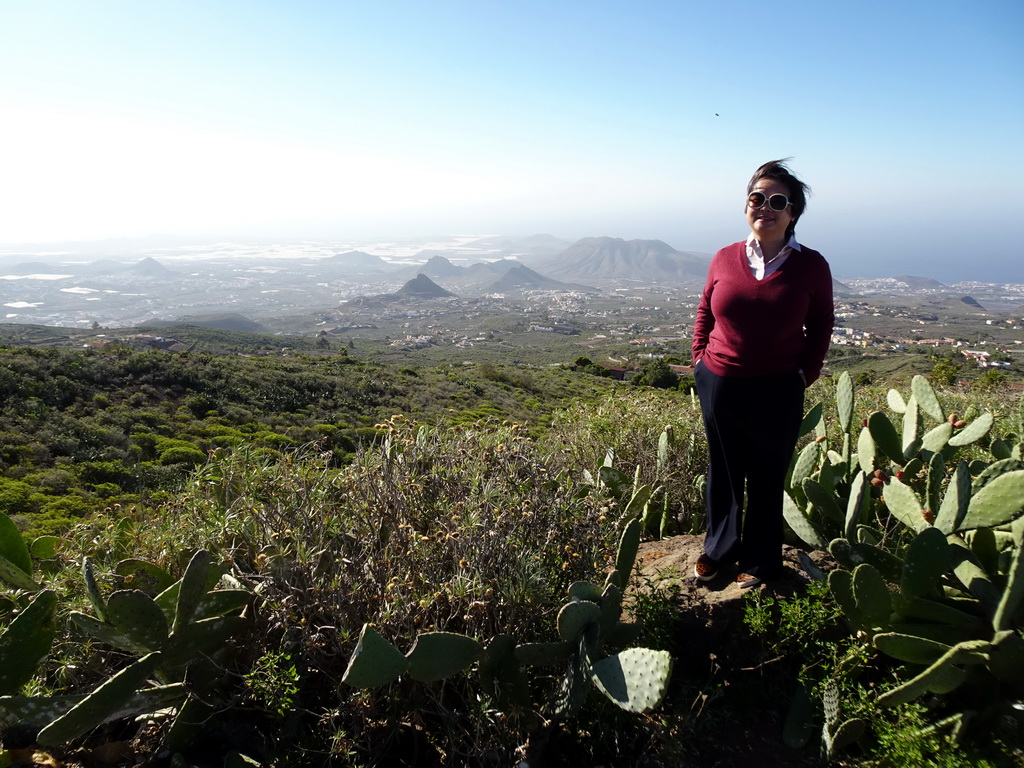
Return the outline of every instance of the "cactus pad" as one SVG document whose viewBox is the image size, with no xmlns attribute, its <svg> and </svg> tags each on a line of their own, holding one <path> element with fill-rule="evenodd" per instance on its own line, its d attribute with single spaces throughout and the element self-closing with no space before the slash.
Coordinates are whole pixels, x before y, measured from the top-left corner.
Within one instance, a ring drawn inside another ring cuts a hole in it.
<svg viewBox="0 0 1024 768">
<path fill-rule="evenodd" d="M 861 564 L 853 571 L 853 593 L 859 620 L 864 629 L 873 629 L 887 626 L 889 622 L 891 613 L 891 598 L 887 585 L 878 571 L 871 564 Z"/>
<path fill-rule="evenodd" d="M 27 576 L 31 577 L 32 571 L 32 565 L 28 546 L 14 521 L 6 514 L 0 512 L 0 556 L 4 557 L 13 565 L 19 569 Z"/>
<path fill-rule="evenodd" d="M 222 589 L 206 593 L 201 599 L 193 617 L 196 621 L 228 615 L 238 614 L 248 605 L 252 598 L 252 593 L 243 589 Z"/>
<path fill-rule="evenodd" d="M 478 670 L 482 688 L 495 702 L 498 707 L 507 711 L 512 708 L 530 706 L 529 682 L 515 655 L 515 639 L 509 634 L 498 634 L 488 643 L 480 660 Z"/>
<path fill-rule="evenodd" d="M 993 621 L 993 627 L 996 632 L 1008 630 L 1015 624 L 1014 619 L 1024 597 L 1024 563 L 1022 559 L 1024 551 L 1021 547 L 1015 547 L 1007 578 L 1007 584 L 999 603 Z"/>
<path fill-rule="evenodd" d="M 839 506 L 834 491 L 830 490 L 828 486 L 821 483 L 812 478 L 804 479 L 803 486 L 804 494 L 810 503 L 814 505 L 816 511 L 836 525 L 841 525 L 846 516 Z"/>
<path fill-rule="evenodd" d="M 83 561 L 82 574 L 86 592 L 97 618 L 101 621 L 106 621 L 106 607 L 97 583 L 90 558 L 86 557 Z"/>
<path fill-rule="evenodd" d="M 618 706 L 627 711 L 638 713 L 649 711 L 659 704 L 665 695 L 672 667 L 672 660 L 669 652 L 640 648 L 631 648 L 597 662 L 593 667 L 592 678 L 597 687 Z"/>
<path fill-rule="evenodd" d="M 439 681 L 463 671 L 479 659 L 483 653 L 483 646 L 475 639 L 461 634 L 446 632 L 428 632 L 420 635 L 407 655 L 409 662 L 408 672 L 411 677 L 421 682 L 434 682 Z"/>
<path fill-rule="evenodd" d="M 923 375 L 915 375 L 912 380 L 911 385 L 913 395 L 922 411 L 936 421 L 942 422 L 946 422 L 946 415 L 929 381 Z"/>
<path fill-rule="evenodd" d="M 551 642 L 549 643 L 528 643 L 517 646 L 515 650 L 516 659 L 523 665 L 532 666 L 551 666 L 563 663 L 568 659 L 572 651 L 573 645 L 568 642 Z"/>
<path fill-rule="evenodd" d="M 107 721 L 112 711 L 119 712 L 132 698 L 154 671 L 161 660 L 159 653 L 152 653 L 138 660 L 110 678 L 66 713 L 49 724 L 40 731 L 37 738 L 38 743 L 44 746 L 55 747 L 80 736 L 95 727 Z"/>
<path fill-rule="evenodd" d="M 968 530 L 981 527 L 996 527 L 1009 523 L 1024 513 L 1024 470 L 1018 470 L 997 476 L 977 492 L 970 500 L 967 512 L 956 530 Z"/>
<path fill-rule="evenodd" d="M 577 601 L 582 600 L 596 602 L 601 598 L 601 588 L 591 582 L 583 581 L 578 581 L 571 584 L 568 590 L 568 595 L 570 600 Z"/>
<path fill-rule="evenodd" d="M 89 694 L 75 694 L 48 697 L 36 696 L 8 696 L 0 697 L 0 709 L 15 717 L 19 721 L 40 729 L 69 712 L 74 707 L 87 698 Z M 175 706 L 186 696 L 184 685 L 176 684 L 157 686 L 136 691 L 122 706 L 109 710 L 104 717 L 104 722 L 146 713 L 150 713 Z"/>
<path fill-rule="evenodd" d="M 987 654 L 993 647 L 992 643 L 974 640 L 960 643 L 953 647 L 919 675 L 880 696 L 877 703 L 883 707 L 890 707 L 910 702 L 927 692 L 945 694 L 954 690 L 962 684 L 968 675 L 962 665 L 984 663 Z"/>
<path fill-rule="evenodd" d="M 393 682 L 408 669 L 409 660 L 369 624 L 365 624 L 355 649 L 343 677 L 342 681 L 356 688 L 374 688 Z"/>
<path fill-rule="evenodd" d="M 902 442 L 894 426 L 887 416 L 881 412 L 874 412 L 868 418 L 868 428 L 875 444 L 889 460 L 901 465 L 904 460 Z"/>
<path fill-rule="evenodd" d="M 596 603 L 587 601 L 577 601 L 565 604 L 561 609 L 557 618 L 557 624 L 559 635 L 563 641 L 574 642 L 590 625 L 599 622 L 601 618 L 601 609 Z"/>
<path fill-rule="evenodd" d="M 923 508 L 913 489 L 892 477 L 884 492 L 886 506 L 891 514 L 903 524 L 915 531 L 921 531 L 930 526 L 923 513 Z"/>
<path fill-rule="evenodd" d="M 815 525 L 806 517 L 792 497 L 789 492 L 783 492 L 783 513 L 785 522 L 798 537 L 809 546 L 815 549 L 825 550 L 828 546 L 828 541 L 825 536 L 820 533 Z"/>
<path fill-rule="evenodd" d="M 861 470 L 866 474 L 870 474 L 876 469 L 876 444 L 869 430 L 866 426 L 861 429 L 859 434 L 857 447 L 858 451 L 857 459 Z"/>
<path fill-rule="evenodd" d="M 193 555 L 180 581 L 172 627 L 172 631 L 178 631 L 190 622 L 202 596 L 207 590 L 207 576 L 212 560 L 210 553 L 204 550 L 199 550 Z"/>
<path fill-rule="evenodd" d="M 908 597 L 923 596 L 938 591 L 940 577 L 950 569 L 950 554 L 945 535 L 935 528 L 927 528 L 918 534 L 910 544 L 906 552 L 901 582 L 901 593 Z"/>
<path fill-rule="evenodd" d="M 123 590 L 112 593 L 107 601 L 107 613 L 109 622 L 123 635 L 128 637 L 134 644 L 150 651 L 159 650 L 168 637 L 168 626 L 166 618 L 157 604 L 144 592 L 137 590 Z"/>
<path fill-rule="evenodd" d="M 836 403 L 840 430 L 844 433 L 849 433 L 852 423 L 854 400 L 854 394 L 851 376 L 848 371 L 843 371 L 838 378 L 836 385 Z"/>
<path fill-rule="evenodd" d="M 873 642 L 876 648 L 886 654 L 898 660 L 916 664 L 931 665 L 950 650 L 949 645 L 926 638 L 898 633 L 880 633 L 873 638 Z"/>
<path fill-rule="evenodd" d="M 920 410 L 916 398 L 912 395 L 907 404 L 907 409 L 903 415 L 902 425 L 903 433 L 901 440 L 902 454 L 904 460 L 911 458 L 918 450 L 920 443 L 919 436 L 921 424 Z"/>
<path fill-rule="evenodd" d="M 906 411 L 907 407 L 906 403 L 899 391 L 895 389 L 888 389 L 886 398 L 889 408 L 896 413 L 902 414 Z"/>
<path fill-rule="evenodd" d="M 639 547 L 641 535 L 641 527 L 638 519 L 633 518 L 626 524 L 621 535 L 616 556 L 615 569 L 619 574 L 623 583 L 618 585 L 623 590 L 630 579 Z"/>
<path fill-rule="evenodd" d="M 102 621 L 88 614 L 72 611 L 67 618 L 81 631 L 95 640 L 130 653 L 144 654 L 150 650 L 138 643 L 109 622 Z"/>
<path fill-rule="evenodd" d="M 55 635 L 54 617 L 57 603 L 57 595 L 49 589 L 36 594 L 32 601 L 0 634 L 0 694 L 14 694 L 33 677 L 39 664 L 49 651 Z"/>
<path fill-rule="evenodd" d="M 921 445 L 922 449 L 933 454 L 939 453 L 945 449 L 953 432 L 953 426 L 947 421 L 945 421 L 930 430 L 923 436 Z"/>
<path fill-rule="evenodd" d="M 28 591 L 33 591 L 39 588 L 33 579 L 21 568 L 17 566 L 4 556 L 0 554 L 0 582 L 5 582 L 18 589 L 22 589 Z"/>
<path fill-rule="evenodd" d="M 248 619 L 236 616 L 223 616 L 191 622 L 180 630 L 172 633 L 164 647 L 164 662 L 167 667 L 176 667 L 191 662 L 199 656 L 211 655 L 222 649 L 231 638 L 238 635 L 248 627 Z"/>
<path fill-rule="evenodd" d="M 982 414 L 968 424 L 959 432 L 949 439 L 949 445 L 957 447 L 968 445 L 977 441 L 986 435 L 991 428 L 994 422 L 994 418 L 990 411 Z"/>
<path fill-rule="evenodd" d="M 125 588 L 140 590 L 153 598 L 172 584 L 174 580 L 167 572 L 153 563 L 138 559 L 127 559 L 121 561 L 115 566 L 114 571 L 121 579 Z"/>
</svg>

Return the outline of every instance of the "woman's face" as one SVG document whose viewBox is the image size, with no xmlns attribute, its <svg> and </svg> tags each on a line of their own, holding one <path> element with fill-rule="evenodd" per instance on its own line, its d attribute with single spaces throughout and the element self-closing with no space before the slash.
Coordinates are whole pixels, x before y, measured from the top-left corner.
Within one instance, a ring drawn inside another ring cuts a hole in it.
<svg viewBox="0 0 1024 768">
<path fill-rule="evenodd" d="M 772 210 L 767 201 L 759 208 L 754 208 L 748 202 L 745 208 L 746 218 L 752 233 L 759 242 L 784 240 L 786 231 L 793 220 L 791 213 L 792 209 L 791 205 L 780 211 Z M 750 193 L 760 192 L 767 198 L 775 194 L 781 194 L 789 198 L 791 194 L 789 189 L 780 182 L 768 179 L 761 179 L 754 184 Z"/>
</svg>

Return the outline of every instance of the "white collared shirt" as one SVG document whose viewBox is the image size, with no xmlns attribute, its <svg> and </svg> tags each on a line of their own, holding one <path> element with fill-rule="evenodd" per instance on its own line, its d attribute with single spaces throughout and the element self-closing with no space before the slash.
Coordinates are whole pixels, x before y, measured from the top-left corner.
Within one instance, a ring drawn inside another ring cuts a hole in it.
<svg viewBox="0 0 1024 768">
<path fill-rule="evenodd" d="M 756 280 L 761 280 L 775 272 L 785 261 L 792 252 L 801 250 L 800 244 L 795 240 L 795 236 L 791 236 L 789 240 L 776 256 L 765 263 L 760 244 L 752 233 L 746 240 L 746 256 L 752 273 Z"/>
</svg>

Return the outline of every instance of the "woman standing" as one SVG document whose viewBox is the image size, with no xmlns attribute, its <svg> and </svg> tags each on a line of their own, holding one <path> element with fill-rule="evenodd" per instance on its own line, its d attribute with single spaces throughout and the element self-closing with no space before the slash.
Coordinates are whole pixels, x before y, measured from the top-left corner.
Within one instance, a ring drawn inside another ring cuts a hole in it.
<svg viewBox="0 0 1024 768">
<path fill-rule="evenodd" d="M 779 160 L 758 167 L 748 184 L 745 211 L 750 236 L 719 251 L 713 257 L 695 319 L 692 349 L 694 375 L 707 437 L 710 463 L 707 486 L 707 516 L 704 552 L 694 565 L 695 577 L 702 582 L 714 579 L 720 567 L 738 564 L 737 584 L 746 588 L 782 574 L 784 482 L 803 415 L 803 391 L 819 377 L 834 323 L 831 272 L 821 254 L 798 243 L 794 235 L 796 223 L 804 212 L 808 187 Z"/>
</svg>

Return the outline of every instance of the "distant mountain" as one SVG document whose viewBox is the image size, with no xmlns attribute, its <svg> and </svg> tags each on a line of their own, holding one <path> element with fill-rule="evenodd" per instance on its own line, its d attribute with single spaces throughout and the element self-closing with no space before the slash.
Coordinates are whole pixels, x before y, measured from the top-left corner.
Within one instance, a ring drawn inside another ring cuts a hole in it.
<svg viewBox="0 0 1024 768">
<path fill-rule="evenodd" d="M 479 262 L 469 266 L 464 269 L 463 276 L 466 280 L 485 281 L 493 279 L 496 275 L 499 276 L 503 275 L 513 268 L 523 266 L 523 264 L 517 260 L 513 259 L 501 259 L 501 260 L 486 262 Z"/>
<path fill-rule="evenodd" d="M 389 263 L 377 256 L 356 250 L 337 254 L 331 257 L 327 257 L 324 261 L 334 266 L 343 266 L 350 267 L 361 270 L 382 270 L 390 267 Z"/>
<path fill-rule="evenodd" d="M 937 289 L 945 287 L 945 284 L 931 278 L 905 275 L 894 277 L 894 279 L 904 283 L 913 290 L 930 289 Z"/>
<path fill-rule="evenodd" d="M 428 259 L 426 263 L 419 267 L 417 271 L 418 275 L 425 275 L 435 279 L 443 279 L 457 276 L 463 274 L 463 269 L 451 263 L 446 257 L 439 255 L 434 255 Z"/>
<path fill-rule="evenodd" d="M 537 267 L 545 274 L 555 279 L 588 283 L 626 279 L 649 282 L 704 283 L 710 259 L 693 253 L 679 252 L 660 240 L 626 240 L 609 237 L 590 237 L 579 240 L 556 257 Z"/>
<path fill-rule="evenodd" d="M 452 297 L 456 295 L 441 287 L 424 274 L 419 274 L 417 277 L 409 281 L 393 295 L 397 298 L 406 297 L 420 299 L 434 299 Z"/>
<path fill-rule="evenodd" d="M 502 276 L 489 285 L 487 293 L 512 293 L 527 290 L 565 290 L 575 288 L 566 283 L 546 277 L 527 267 L 513 262 L 513 266 L 507 269 Z"/>
<path fill-rule="evenodd" d="M 503 259 L 495 261 L 478 262 L 466 267 L 455 266 L 446 257 L 434 256 L 415 270 L 419 276 L 426 276 L 461 296 L 480 295 L 490 293 L 515 293 L 528 290 L 594 290 L 585 286 L 571 284 L 549 278 L 531 269 L 515 259 Z"/>
<path fill-rule="evenodd" d="M 833 278 L 832 282 L 834 295 L 839 296 L 851 296 L 858 295 L 856 291 L 840 281 Z"/>
<path fill-rule="evenodd" d="M 167 277 L 174 273 L 155 259 L 148 257 L 139 262 L 131 268 L 131 272 L 148 277 Z"/>
</svg>

